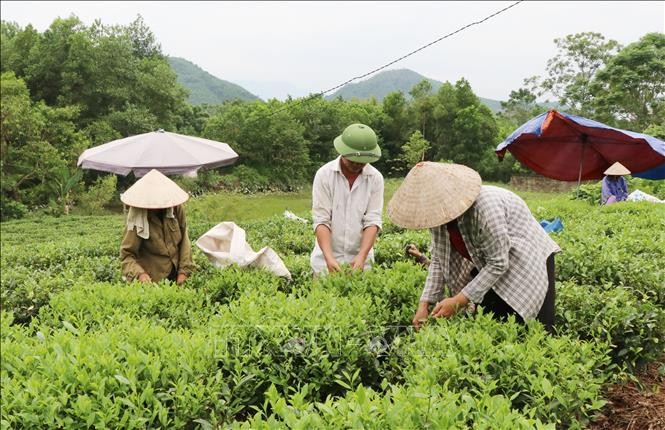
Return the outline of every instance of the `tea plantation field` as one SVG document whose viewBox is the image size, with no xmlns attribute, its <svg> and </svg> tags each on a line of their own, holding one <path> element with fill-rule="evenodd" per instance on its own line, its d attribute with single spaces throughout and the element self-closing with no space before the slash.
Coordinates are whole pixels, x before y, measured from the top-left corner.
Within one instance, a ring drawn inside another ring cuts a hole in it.
<svg viewBox="0 0 665 430">
<path fill-rule="evenodd" d="M 269 245 L 282 257 L 294 278 L 289 281 L 260 270 L 214 268 L 195 246 L 196 272 L 182 288 L 171 284 L 125 284 L 120 277 L 118 251 L 124 220 L 120 215 L 30 219 L 1 223 L 1 428 L 14 428 L 238 428 L 242 429 L 319 428 L 415 429 L 420 428 L 528 429 L 585 428 L 606 402 L 602 389 L 633 374 L 640 366 L 662 355 L 665 338 L 665 206 L 641 202 L 600 207 L 562 195 L 523 194 L 537 220 L 561 217 L 565 230 L 552 235 L 564 252 L 557 255 L 557 334 L 549 337 L 537 322 L 522 327 L 513 322 L 497 323 L 481 312 L 433 321 L 416 333 L 409 327 L 427 272 L 404 257 L 404 246 L 410 241 L 427 250 L 429 232 L 402 230 L 386 220 L 375 248 L 376 267 L 367 273 L 344 273 L 313 280 L 309 272 L 309 255 L 314 239 L 311 227 L 280 216 L 240 223 L 254 249 Z M 195 210 L 194 199 L 189 221 L 192 243 L 217 222 L 209 211 Z M 297 214 L 308 219 L 308 211 Z"/>
</svg>

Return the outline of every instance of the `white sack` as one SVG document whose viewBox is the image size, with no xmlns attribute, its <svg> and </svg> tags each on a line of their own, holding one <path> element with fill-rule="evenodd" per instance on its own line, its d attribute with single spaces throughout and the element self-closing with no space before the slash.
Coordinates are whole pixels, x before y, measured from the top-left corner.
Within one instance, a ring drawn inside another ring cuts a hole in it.
<svg viewBox="0 0 665 430">
<path fill-rule="evenodd" d="M 276 275 L 291 279 L 291 274 L 277 253 L 268 246 L 255 253 L 246 241 L 245 231 L 233 222 L 221 222 L 202 235 L 195 243 L 215 266 L 223 268 L 235 263 L 241 267 L 249 266 L 256 267 L 263 267 Z"/>
</svg>

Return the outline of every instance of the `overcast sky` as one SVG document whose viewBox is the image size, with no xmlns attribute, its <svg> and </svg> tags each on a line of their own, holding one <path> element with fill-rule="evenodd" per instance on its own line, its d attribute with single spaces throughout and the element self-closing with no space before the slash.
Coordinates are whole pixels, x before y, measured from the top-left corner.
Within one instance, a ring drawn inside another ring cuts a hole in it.
<svg viewBox="0 0 665 430">
<path fill-rule="evenodd" d="M 239 84 L 263 98 L 267 96 L 302 95 L 323 91 L 384 65 L 424 45 L 511 5 L 515 1 L 481 2 L 197 2 L 162 1 L 146 2 L 36 2 L 3 0 L 0 4 L 2 20 L 16 22 L 22 26 L 31 24 L 40 31 L 46 30 L 55 18 L 74 14 L 88 25 L 98 18 L 105 24 L 128 24 L 140 14 L 161 45 L 164 54 L 186 58 L 217 77 Z M 597 32 L 624 45 L 634 42 L 648 32 L 665 32 L 665 1 L 629 1 L 575 2 L 525 1 L 483 23 L 472 26 L 393 65 L 387 69 L 407 68 L 433 79 L 454 82 L 463 77 L 469 81 L 475 93 L 482 97 L 505 100 L 511 91 L 520 88 L 525 77 L 545 74 L 547 60 L 557 54 L 554 39 L 581 32 Z"/>
</svg>

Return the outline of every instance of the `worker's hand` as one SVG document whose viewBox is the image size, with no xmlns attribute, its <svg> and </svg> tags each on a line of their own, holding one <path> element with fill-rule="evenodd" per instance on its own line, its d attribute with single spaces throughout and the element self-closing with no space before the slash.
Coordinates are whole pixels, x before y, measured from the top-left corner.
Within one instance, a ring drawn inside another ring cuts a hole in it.
<svg viewBox="0 0 665 430">
<path fill-rule="evenodd" d="M 422 254 L 419 250 L 415 244 L 411 243 L 406 246 L 405 250 L 406 254 L 415 258 L 416 259 L 418 259 Z"/>
<path fill-rule="evenodd" d="M 356 255 L 352 260 L 350 263 L 350 268 L 353 270 L 364 270 L 366 257 L 364 257 L 360 255 Z"/>
<path fill-rule="evenodd" d="M 449 318 L 456 314 L 459 309 L 468 305 L 470 301 L 464 294 L 460 292 L 451 298 L 447 298 L 437 303 L 434 308 L 431 314 L 434 318 L 444 317 Z"/>
<path fill-rule="evenodd" d="M 431 316 L 435 318 L 444 317 L 449 318 L 456 314 L 458 306 L 454 298 L 447 298 L 437 303 L 432 311 Z"/>
<path fill-rule="evenodd" d="M 326 259 L 326 265 L 329 273 L 339 272 L 342 270 L 339 264 L 335 258 L 329 258 L 331 259 Z"/>
<path fill-rule="evenodd" d="M 178 285 L 182 285 L 187 279 L 188 278 L 186 274 L 182 273 L 178 273 L 176 280 L 176 284 Z"/>
<path fill-rule="evenodd" d="M 412 322 L 412 326 L 417 330 L 426 322 L 429 314 L 428 307 L 428 303 L 424 302 L 421 302 L 413 318 Z"/>
<path fill-rule="evenodd" d="M 138 279 L 139 281 L 143 283 L 152 282 L 152 280 L 150 276 L 147 272 L 143 272 L 139 274 Z"/>
</svg>

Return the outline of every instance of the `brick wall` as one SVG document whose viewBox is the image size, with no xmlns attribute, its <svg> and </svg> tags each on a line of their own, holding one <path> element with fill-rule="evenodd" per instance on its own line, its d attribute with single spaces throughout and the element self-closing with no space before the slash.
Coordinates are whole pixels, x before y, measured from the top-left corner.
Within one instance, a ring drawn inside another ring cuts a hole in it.
<svg viewBox="0 0 665 430">
<path fill-rule="evenodd" d="M 567 192 L 577 187 L 577 181 L 568 182 L 555 180 L 537 175 L 512 175 L 510 182 L 510 186 L 516 189 L 527 191 L 552 192 Z M 592 182 L 597 182 L 595 181 L 582 181 L 582 184 Z"/>
</svg>

